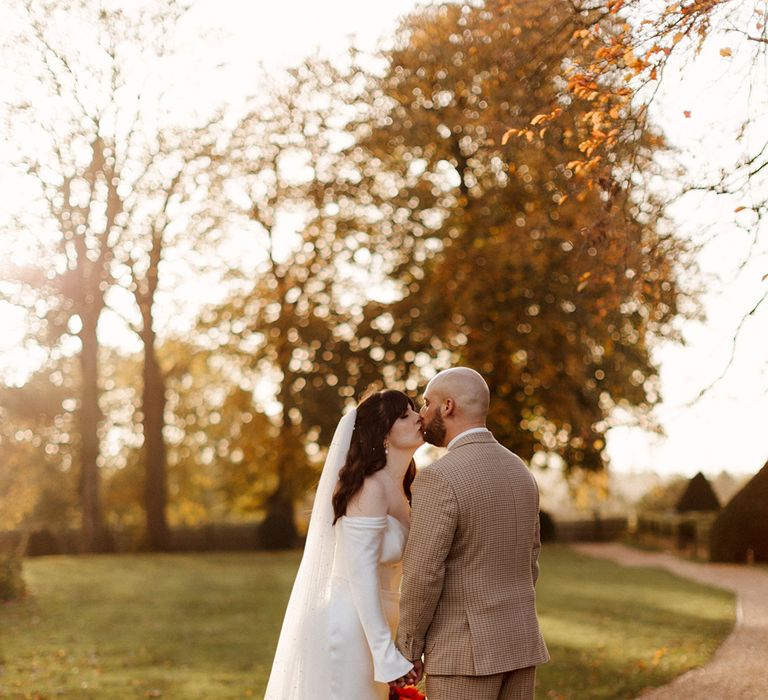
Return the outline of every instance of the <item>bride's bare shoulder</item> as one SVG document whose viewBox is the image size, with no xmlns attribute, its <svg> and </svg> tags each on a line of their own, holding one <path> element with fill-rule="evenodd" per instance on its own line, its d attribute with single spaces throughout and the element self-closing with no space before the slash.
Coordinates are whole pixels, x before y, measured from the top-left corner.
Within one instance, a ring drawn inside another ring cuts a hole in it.
<svg viewBox="0 0 768 700">
<path fill-rule="evenodd" d="M 359 492 L 350 500 L 346 514 L 350 516 L 383 516 L 387 514 L 388 507 L 386 486 L 377 473 L 366 477 L 366 478 Z"/>
</svg>

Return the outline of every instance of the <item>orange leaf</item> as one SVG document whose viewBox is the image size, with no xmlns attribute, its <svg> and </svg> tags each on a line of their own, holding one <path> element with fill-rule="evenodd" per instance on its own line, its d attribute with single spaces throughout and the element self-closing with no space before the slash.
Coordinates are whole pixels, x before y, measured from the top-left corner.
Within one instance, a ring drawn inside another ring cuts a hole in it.
<svg viewBox="0 0 768 700">
<path fill-rule="evenodd" d="M 727 48 L 722 48 L 720 51 L 720 55 L 724 57 L 728 57 L 732 56 L 732 51 L 731 49 L 726 47 Z"/>
<path fill-rule="evenodd" d="M 679 33 L 676 33 L 673 39 L 673 45 L 675 45 L 681 41 L 684 37 L 684 34 L 681 32 L 677 32 Z"/>
<path fill-rule="evenodd" d="M 645 60 L 647 60 L 655 53 L 662 51 L 662 47 L 655 43 L 654 44 L 647 52 L 645 56 Z"/>
<path fill-rule="evenodd" d="M 534 117 L 530 122 L 530 124 L 534 126 L 539 124 L 547 119 L 549 115 L 545 114 L 539 114 Z"/>
<path fill-rule="evenodd" d="M 510 140 L 508 139 L 518 131 L 514 129 L 508 129 L 503 135 L 502 137 L 501 144 L 504 145 Z"/>
<path fill-rule="evenodd" d="M 733 211 L 738 212 L 739 212 L 747 208 L 744 206 L 739 206 Z"/>
<path fill-rule="evenodd" d="M 634 66 L 639 62 L 633 50 L 629 49 L 630 50 L 626 51 L 623 57 L 625 63 L 629 68 Z"/>
<path fill-rule="evenodd" d="M 691 116 L 691 112 L 690 110 L 686 110 L 682 113 L 684 113 L 685 118 L 690 118 Z"/>
</svg>

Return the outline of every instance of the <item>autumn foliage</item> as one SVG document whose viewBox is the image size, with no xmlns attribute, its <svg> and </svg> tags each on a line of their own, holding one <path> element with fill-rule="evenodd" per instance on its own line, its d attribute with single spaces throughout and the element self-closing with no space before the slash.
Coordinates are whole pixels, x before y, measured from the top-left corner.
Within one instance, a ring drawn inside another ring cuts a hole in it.
<svg viewBox="0 0 768 700">
<path fill-rule="evenodd" d="M 620 50 L 636 37 L 618 7 L 577 10 L 568 0 L 523 2 L 435 3 L 404 18 L 388 49 L 372 57 L 354 52 L 338 66 L 316 58 L 258 82 L 255 96 L 192 125 L 140 122 L 126 134 L 104 132 L 99 109 L 111 109 L 119 87 L 93 76 L 96 114 L 83 114 L 69 76 L 83 56 L 52 17 L 80 22 L 85 12 L 105 40 L 149 45 L 139 24 L 126 36 L 120 14 L 100 14 L 90 2 L 29 18 L 27 48 L 39 52 L 27 82 L 56 96 L 62 112 L 75 114 L 54 146 L 83 155 L 83 164 L 56 161 L 55 148 L 46 155 L 57 168 L 37 166 L 21 152 L 18 174 L 38 197 L 19 217 L 28 231 L 51 230 L 57 245 L 50 249 L 31 235 L 23 239 L 27 264 L 7 280 L 8 299 L 28 310 L 29 341 L 44 357 L 21 387 L 5 387 L 0 398 L 0 482 L 15 501 L 11 526 L 86 527 L 86 549 L 96 549 L 104 526 L 126 538 L 144 523 L 147 546 L 163 550 L 171 528 L 220 519 L 262 519 L 273 547 L 296 543 L 294 510 L 316 481 L 318 466 L 339 414 L 374 381 L 417 394 L 434 370 L 462 362 L 486 375 L 492 391 L 491 427 L 500 440 L 525 457 L 591 472 L 605 467 L 605 437 L 617 408 L 652 428 L 651 409 L 660 399 L 652 348 L 659 339 L 677 340 L 676 319 L 696 312 L 678 278 L 688 249 L 667 227 L 655 195 L 625 176 L 634 170 L 651 171 L 665 143 L 633 101 L 636 84 L 665 52 Z M 178 279 L 200 280 L 199 303 L 182 333 L 173 314 L 189 313 Z M 102 315 L 136 340 L 140 351 L 104 345 Z M 152 28 L 171 26 L 183 5 L 170 0 L 152 9 Z M 7 109 L 46 133 L 46 118 L 22 104 Z M 91 213 L 71 194 L 69 177 L 90 197 Z M 39 27 L 58 32 L 56 44 L 39 43 Z M 58 81 L 45 68 L 46 55 L 67 79 Z M 18 241 L 17 229 L 2 231 L 3 241 Z M 6 465 L 24 466 L 23 482 Z M 104 66 L 119 66 L 107 51 Z"/>
<path fill-rule="evenodd" d="M 597 187 L 612 193 L 627 175 L 618 171 L 612 155 L 615 149 L 649 125 L 648 110 L 664 72 L 673 57 L 699 52 L 707 38 L 725 28 L 758 47 L 768 46 L 765 25 L 766 10 L 762 3 L 737 0 L 694 0 L 687 2 L 644 3 L 639 0 L 588 0 L 571 3 L 572 12 L 567 22 L 570 32 L 569 43 L 574 51 L 562 74 L 564 89 L 552 103 L 556 107 L 531 116 L 523 127 L 510 127 L 505 137 L 542 138 L 541 126 L 559 120 L 564 110 L 576 113 L 575 128 L 567 136 L 581 154 L 567 165 L 589 188 Z M 727 60 L 733 56 L 734 50 L 724 43 L 719 50 L 720 57 Z M 507 12 L 515 5 L 502 3 Z M 684 110 L 684 117 L 691 118 L 691 110 Z"/>
<path fill-rule="evenodd" d="M 578 129 L 583 112 L 557 110 L 535 120 L 536 134 L 519 139 L 508 138 L 508 124 L 532 109 L 540 113 L 558 99 L 560 65 L 577 59 L 568 41 L 569 3 L 528 2 L 497 8 L 470 8 L 449 4 L 430 8 L 407 19 L 388 58 L 388 72 L 373 81 L 371 93 L 381 108 L 365 124 L 364 147 L 371 163 L 379 164 L 361 185 L 385 215 L 372 234 L 383 239 L 379 252 L 398 282 L 401 298 L 393 304 L 368 304 L 369 322 L 405 380 L 418 379 L 420 366 L 436 362 L 461 363 L 478 368 L 490 382 L 492 397 L 491 427 L 501 440 L 529 459 L 535 454 L 561 457 L 569 469 L 602 469 L 608 414 L 614 406 L 632 405 L 642 412 L 659 399 L 650 351 L 654 336 L 675 337 L 670 321 L 679 311 L 675 265 L 684 253 L 684 244 L 656 228 L 659 211 L 651 196 L 641 199 L 633 188 L 614 194 L 627 206 L 608 208 L 598 188 L 581 188 L 566 164 L 581 158 L 572 136 Z M 612 157 L 619 168 L 638 161 L 648 167 L 659 141 L 640 137 L 617 144 Z"/>
</svg>

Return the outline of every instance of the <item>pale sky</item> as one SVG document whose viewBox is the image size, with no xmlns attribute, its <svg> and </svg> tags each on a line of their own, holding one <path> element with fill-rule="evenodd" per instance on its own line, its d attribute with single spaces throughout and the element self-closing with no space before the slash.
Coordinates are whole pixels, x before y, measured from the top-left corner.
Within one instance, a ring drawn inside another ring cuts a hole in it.
<svg viewBox="0 0 768 700">
<path fill-rule="evenodd" d="M 768 356 L 768 304 L 746 323 L 731 370 L 710 394 L 689 408 L 686 403 L 723 371 L 731 351 L 730 340 L 740 320 L 765 291 L 768 280 L 761 280 L 768 271 L 768 232 L 764 229 L 752 255 L 752 262 L 738 273 L 737 267 L 749 248 L 745 233 L 736 228 L 738 203 L 702 198 L 697 201 L 685 200 L 673 210 L 678 231 L 697 240 L 705 229 L 718 235 L 702 252 L 698 259 L 706 280 L 705 308 L 707 320 L 684 325 L 685 346 L 663 345 L 655 353 L 660 364 L 663 402 L 656 410 L 667 436 L 651 436 L 636 428 L 614 428 L 609 435 L 608 448 L 613 469 L 622 472 L 651 469 L 660 473 L 756 472 L 768 458 Z M 346 0 L 325 0 L 321 3 L 305 0 L 204 0 L 196 10 L 189 27 L 191 38 L 198 27 L 224 31 L 230 81 L 202 82 L 210 92 L 248 90 L 258 62 L 277 67 L 291 64 L 317 49 L 326 54 L 341 51 L 352 34 L 358 45 L 368 49 L 394 28 L 398 17 L 418 4 L 410 0 L 390 0 L 384 4 Z M 722 60 L 714 46 L 685 71 L 683 81 L 670 71 L 654 109 L 655 118 L 664 124 L 667 135 L 684 153 L 688 172 L 713 172 L 731 162 L 735 153 L 735 117 L 748 97 L 743 88 L 734 89 L 735 80 L 722 80 L 734 66 Z M 19 314 L 0 302 L 0 373 L 7 375 L 24 360 L 17 348 Z M 752 94 L 748 99 L 766 101 L 766 95 Z M 200 49 L 191 39 L 190 50 Z"/>
</svg>

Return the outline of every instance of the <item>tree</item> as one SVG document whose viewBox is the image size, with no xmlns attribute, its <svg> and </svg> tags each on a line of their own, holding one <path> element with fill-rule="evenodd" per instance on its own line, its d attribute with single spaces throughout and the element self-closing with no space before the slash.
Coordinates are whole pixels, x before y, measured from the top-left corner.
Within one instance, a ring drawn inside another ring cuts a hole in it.
<svg viewBox="0 0 768 700">
<path fill-rule="evenodd" d="M 194 344 L 187 339 L 166 338 L 157 349 L 159 362 L 165 368 L 166 404 L 165 442 L 167 457 L 167 484 L 169 495 L 166 511 L 170 528 L 252 517 L 263 512 L 264 502 L 272 487 L 270 476 L 274 471 L 278 429 L 254 399 L 254 387 L 259 377 L 249 370 L 247 358 L 236 358 L 224 352 Z M 105 507 L 118 528 L 130 533 L 139 524 L 144 487 L 141 440 L 136 439 L 141 422 L 141 389 L 134 381 L 144 361 L 141 353 L 128 356 L 117 356 L 107 364 L 110 389 L 104 396 L 105 412 L 115 452 L 109 455 L 110 468 L 105 473 Z"/>
<path fill-rule="evenodd" d="M 387 57 L 383 75 L 372 77 L 368 101 L 375 108 L 357 126 L 372 169 L 361 195 L 375 201 L 380 213 L 370 224 L 380 255 L 397 281 L 402 298 L 393 304 L 370 304 L 367 311 L 372 334 L 402 361 L 402 378 L 418 376 L 425 364 L 462 363 L 478 368 L 489 381 L 495 408 L 490 423 L 497 436 L 529 459 L 537 452 L 560 456 L 568 468 L 601 469 L 609 413 L 616 405 L 645 414 L 658 399 L 656 370 L 649 353 L 654 336 L 676 337 L 671 322 L 681 310 L 675 266 L 685 247 L 663 228 L 655 198 L 624 191 L 629 219 L 607 209 L 599 191 L 570 188 L 564 164 L 579 154 L 568 145 L 569 122 L 545 129 L 540 138 L 509 139 L 508 126 L 520 113 L 541 111 L 557 95 L 560 66 L 574 58 L 567 44 L 568 3 L 531 2 L 473 7 L 447 4 L 427 8 L 406 19 Z M 631 160 L 652 168 L 652 155 L 663 143 L 653 134 L 615 150 L 616 167 Z M 599 246 L 581 239 L 579 231 L 595 223 L 622 231 Z"/>
<path fill-rule="evenodd" d="M 275 547 L 290 546 L 296 540 L 293 506 L 314 478 L 306 450 L 327 443 L 346 402 L 377 376 L 364 348 L 352 349 L 356 325 L 362 318 L 356 258 L 362 254 L 363 235 L 357 224 L 360 214 L 355 196 L 361 153 L 343 132 L 356 109 L 354 84 L 342 78 L 341 72 L 326 61 L 311 59 L 288 72 L 260 95 L 240 122 L 232 141 L 233 171 L 233 209 L 239 207 L 252 240 L 252 266 L 239 268 L 240 288 L 202 324 L 216 326 L 219 334 L 230 340 L 222 350 L 248 359 L 250 370 L 270 379 L 277 386 L 275 423 L 278 427 L 273 478 L 264 525 L 264 539 Z"/>
<path fill-rule="evenodd" d="M 657 484 L 642 496 L 637 503 L 637 507 L 640 512 L 647 511 L 673 511 L 676 507 L 689 482 L 684 478 L 680 476 L 675 476 L 671 480 Z"/>
<path fill-rule="evenodd" d="M 764 125 L 768 81 L 765 70 L 768 35 L 764 3 L 751 0 L 694 0 L 687 2 L 644 3 L 639 0 L 581 0 L 571 3 L 567 26 L 572 47 L 581 49 L 562 68 L 559 90 L 539 113 L 528 110 L 518 115 L 517 123 L 510 123 L 509 136 L 539 139 L 539 126 L 560 124 L 565 118 L 576 127 L 569 129 L 568 144 L 577 148 L 580 154 L 567 164 L 583 187 L 600 189 L 609 203 L 620 208 L 632 180 L 643 176 L 641 163 L 633 163 L 627 168 L 616 168 L 615 150 L 650 126 L 649 113 L 667 73 L 678 68 L 686 75 L 693 58 L 715 46 L 722 61 L 750 96 L 745 110 L 730 109 L 729 124 L 738 145 L 733 162 L 713 172 L 673 173 L 672 180 L 682 180 L 671 201 L 705 193 L 719 199 L 713 205 L 734 208 L 734 230 L 742 229 L 751 245 L 743 266 L 760 250 L 758 245 L 768 209 L 768 146 Z M 737 342 L 746 324 L 768 300 L 768 291 L 760 291 L 742 317 L 734 333 L 731 356 L 717 378 L 700 390 L 699 399 L 724 377 L 734 360 Z M 684 118 L 692 118 L 691 110 L 684 110 Z M 620 239 L 619 230 L 611 233 Z"/>
<path fill-rule="evenodd" d="M 117 289 L 120 284 L 133 296 L 138 312 L 136 322 L 129 321 L 144 347 L 142 408 L 145 464 L 144 498 L 148 546 L 162 550 L 167 544 L 164 425 L 165 381 L 157 356 L 156 304 L 165 249 L 180 242 L 190 248 L 214 229 L 217 218 L 208 209 L 219 171 L 214 145 L 217 137 L 209 120 L 196 115 L 196 127 L 180 124 L 167 105 L 179 96 L 167 95 L 168 87 L 152 79 L 163 72 L 163 62 L 174 53 L 174 32 L 188 4 L 172 0 L 124 9 L 89 0 L 73 6 L 54 0 L 24 0 L 17 60 L 29 60 L 33 79 L 21 87 L 22 99 L 9 103 L 7 132 L 19 145 L 18 167 L 42 204 L 31 216 L 20 218 L 16 229 L 44 228 L 46 237 L 29 237 L 26 254 L 30 262 L 17 273 L 13 301 L 42 310 L 42 322 L 57 345 L 66 346 L 71 335 L 78 337 L 81 367 L 80 426 L 80 461 L 84 547 L 88 552 L 104 547 L 103 518 L 100 491 L 100 431 L 99 322 L 110 299 L 118 304 L 118 316 L 132 316 Z M 203 264 L 212 266 L 216 256 L 210 255 Z M 73 34 L 88 38 L 72 43 Z"/>
<path fill-rule="evenodd" d="M 145 155 L 145 174 L 134 186 L 134 202 L 140 211 L 127 223 L 127 234 L 116 252 L 116 263 L 124 270 L 139 313 L 140 323 L 128 325 L 137 333 L 143 347 L 141 412 L 144 441 L 144 496 L 147 542 L 150 549 L 160 550 L 168 548 L 168 527 L 166 519 L 167 493 L 167 456 L 164 435 L 167 386 L 165 373 L 159 360 L 156 309 L 166 250 L 208 252 L 204 260 L 183 260 L 190 274 L 213 274 L 221 261 L 215 246 L 221 243 L 218 225 L 224 217 L 218 213 L 216 198 L 220 195 L 221 175 L 227 171 L 224 154 L 216 142 L 225 149 L 226 137 L 209 122 L 195 129 L 161 129 L 155 134 L 154 153 L 150 149 Z M 182 263 L 176 262 L 177 274 Z"/>
<path fill-rule="evenodd" d="M 72 526 L 75 509 L 73 467 L 78 454 L 77 417 L 73 408 L 75 403 L 77 363 L 69 359 L 44 367 L 30 377 L 23 387 L 0 387 L 0 531 L 19 529 L 27 533 L 37 527 L 66 528 Z"/>
</svg>

